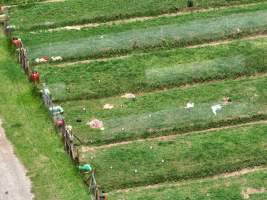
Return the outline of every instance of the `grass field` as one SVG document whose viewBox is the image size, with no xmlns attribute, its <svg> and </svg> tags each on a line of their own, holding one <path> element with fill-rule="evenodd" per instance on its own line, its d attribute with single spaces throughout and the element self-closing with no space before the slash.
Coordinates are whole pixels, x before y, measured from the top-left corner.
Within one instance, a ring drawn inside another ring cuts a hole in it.
<svg viewBox="0 0 267 200">
<path fill-rule="evenodd" d="M 68 0 L 64 2 L 53 3 L 30 6 L 15 8 L 11 9 L 11 23 L 17 26 L 17 28 L 26 30 L 42 28 L 63 26 L 67 25 L 80 24 L 95 22 L 101 22 L 140 16 L 151 16 L 165 13 L 176 12 L 187 8 L 187 0 L 165 0 L 163 4 L 161 0 L 145 0 L 147 1 L 137 0 L 134 1 L 130 0 L 100 0 L 102 1 L 94 0 Z M 224 0 L 200 0 L 195 2 L 195 9 L 225 6 L 240 4 L 261 2 L 264 0 L 230 0 L 232 1 Z"/>
<path fill-rule="evenodd" d="M 195 178 L 205 177 L 225 172 L 229 172 L 252 166 L 267 164 L 267 152 L 266 148 L 267 136 L 267 125 L 258 125 L 245 128 L 240 128 L 208 133 L 178 137 L 171 140 L 155 141 L 135 142 L 130 144 L 94 150 L 82 154 L 83 160 L 92 164 L 97 170 L 98 183 L 101 184 L 102 188 L 106 191 L 160 183 L 167 181 L 174 181 Z"/>
<path fill-rule="evenodd" d="M 17 33 L 23 40 L 29 51 L 29 55 L 32 61 L 37 57 L 48 56 L 61 56 L 64 60 L 79 59 L 84 58 L 110 56 L 114 54 L 123 54 L 128 52 L 143 51 L 155 48 L 170 48 L 174 46 L 183 46 L 192 44 L 196 44 L 228 38 L 233 38 L 253 34 L 266 32 L 267 19 L 266 14 L 266 8 L 267 4 L 261 4 L 245 8 L 233 8 L 216 12 L 200 13 L 169 18 L 168 17 L 151 20 L 148 22 L 139 22 L 122 25 L 114 25 L 113 28 L 107 27 L 100 27 L 92 29 L 86 29 L 82 31 L 63 31 L 48 33 L 49 32 L 34 34 L 23 34 Z"/>
<path fill-rule="evenodd" d="M 180 88 L 138 95 L 136 101 L 132 101 L 126 100 L 120 97 L 113 97 L 96 100 L 80 101 L 72 101 L 60 104 L 65 108 L 65 116 L 68 123 L 72 124 L 75 134 L 86 144 L 99 144 L 132 139 L 150 137 L 188 132 L 194 130 L 199 130 L 224 125 L 257 120 L 258 119 L 266 118 L 267 105 L 266 100 L 267 91 L 265 86 L 267 82 L 266 76 L 261 78 L 246 78 L 242 80 L 230 81 L 225 81 L 217 83 L 197 85 L 189 88 Z M 216 117 L 212 112 L 211 106 L 221 103 L 224 96 L 230 97 L 233 102 L 222 109 Z M 104 124 L 105 130 L 100 130 L 90 129 L 86 123 L 94 118 L 102 120 Z M 184 108 L 187 102 L 195 102 L 195 107 L 190 111 Z M 103 105 L 108 103 L 113 104 L 115 108 L 112 110 L 104 110 Z M 76 122 L 79 118 L 82 122 Z M 87 109 L 84 112 L 83 108 Z"/>
<path fill-rule="evenodd" d="M 83 39 L 97 36 L 99 39 L 102 35 L 104 40 L 106 35 L 123 33 L 126 32 L 131 32 L 136 33 L 132 30 L 145 30 L 144 33 L 153 28 L 157 31 L 157 27 L 162 27 L 162 29 L 167 26 L 175 25 L 179 26 L 184 25 L 184 30 L 186 27 L 186 25 L 190 25 L 190 28 L 200 28 L 196 26 L 204 20 L 208 20 L 204 22 L 226 16 L 225 17 L 226 22 L 225 20 L 218 25 L 225 25 L 219 30 L 223 31 L 228 28 L 232 23 L 230 18 L 226 17 L 233 14 L 252 13 L 258 11 L 265 11 L 267 7 L 267 2 L 265 3 L 260 3 L 252 6 L 244 7 L 227 8 L 227 9 L 213 11 L 201 12 L 194 12 L 178 16 L 165 17 L 161 17 L 144 21 L 130 22 L 123 24 L 103 25 L 98 27 L 90 28 L 83 28 L 80 30 L 70 30 L 50 31 L 46 30 L 34 31 L 16 31 L 14 34 L 21 37 L 27 46 L 37 46 L 47 42 L 51 42 L 51 45 L 58 42 L 70 41 L 78 38 Z M 258 23 L 264 23 L 265 19 L 261 19 Z M 236 29 L 239 28 L 239 24 L 236 24 Z M 168 30 L 162 33 L 164 37 L 164 33 L 170 31 Z M 241 20 L 241 24 L 245 20 Z"/>
<path fill-rule="evenodd" d="M 254 172 L 247 174 L 234 177 L 222 177 L 216 180 L 212 179 L 207 179 L 195 181 L 189 181 L 183 182 L 179 184 L 163 184 L 159 187 L 155 188 L 140 188 L 122 192 L 114 193 L 109 193 L 109 199 L 114 200 L 122 199 L 129 200 L 171 200 L 175 199 L 190 200 L 243 200 L 244 198 L 244 191 L 249 188 L 256 189 L 266 188 L 267 186 L 266 182 L 261 180 L 266 180 L 267 176 L 266 170 L 261 170 L 263 171 Z M 263 200 L 267 198 L 267 192 L 261 193 L 249 194 L 250 200 Z"/>
<path fill-rule="evenodd" d="M 186 8 L 187 1 L 131 0 L 102 1 L 90 0 L 68 0 L 59 3 L 33 4 L 10 8 L 11 21 L 18 29 L 12 34 L 21 38 L 29 53 L 31 64 L 35 65 L 34 60 L 44 56 L 63 56 L 63 62 L 42 64 L 33 66 L 41 75 L 41 83 L 48 86 L 56 103 L 64 108 L 64 117 L 66 124 L 71 125 L 81 164 L 91 164 L 96 171 L 97 184 L 108 194 L 108 199 L 121 200 L 163 200 L 167 199 L 198 200 L 204 199 L 233 200 L 244 199 L 244 190 L 250 188 L 264 188 L 264 192 L 248 195 L 251 200 L 262 200 L 266 198 L 266 170 L 254 171 L 244 175 L 238 173 L 251 168 L 267 166 L 267 86 L 266 60 L 267 44 L 267 1 L 251 0 L 209 0 L 195 1 L 195 6 L 192 10 Z M 46 171 L 39 176 L 31 171 L 32 167 L 40 169 L 36 164 L 40 158 L 32 156 L 31 152 L 20 148 L 26 144 L 15 141 L 22 153 L 22 159 L 27 159 L 34 186 L 43 182 L 50 188 L 36 190 L 41 199 L 83 199 L 86 193 L 73 168 L 68 168 L 66 175 L 61 171 L 69 161 L 61 157 L 56 160 L 56 155 L 64 153 L 60 144 L 50 140 L 57 140 L 46 128 L 35 135 L 25 127 L 25 133 L 29 142 L 32 136 L 36 143 L 36 155 L 49 157 Z M 30 89 L 24 95 L 22 85 L 16 84 L 21 95 L 15 99 L 27 112 L 21 116 L 28 116 L 31 125 L 44 128 L 49 122 L 39 123 L 31 118 L 35 113 L 32 109 L 42 108 L 37 112 L 39 117 L 44 110 L 41 104 L 35 103 L 38 99 Z M 159 16 L 137 21 L 105 23 L 109 21 L 178 12 L 182 15 Z M 88 23 L 101 23 L 99 26 L 74 30 L 59 29 L 66 25 L 81 25 Z M 88 122 L 94 119 L 102 120 L 104 126 L 103 130 L 90 128 Z M 60 190 L 66 182 L 70 185 L 68 191 L 53 198 L 50 193 Z M 8 118 L 13 122 L 14 111 L 7 106 L 0 108 L 5 112 L 12 111 Z M 126 93 L 134 93 L 136 98 L 131 100 L 120 97 Z M 109 110 L 103 108 L 107 103 L 115 107 Z M 211 108 L 220 105 L 221 109 L 214 113 Z M 7 131 L 17 129 L 17 125 L 10 127 L 6 125 Z M 236 176 L 228 177 L 224 173 L 236 172 Z M 195 11 L 204 8 L 216 8 L 221 6 L 225 8 Z M 194 107 L 190 109 L 185 108 L 188 103 L 194 103 Z M 13 71 L 5 71 L 7 76 L 11 76 Z M 225 102 L 225 97 L 230 97 L 230 102 Z M 50 160 L 58 167 L 52 168 Z M 57 30 L 47 30 L 58 26 Z M 11 140 L 20 136 L 13 137 L 9 134 Z M 190 10 L 195 12 L 182 12 Z"/>
<path fill-rule="evenodd" d="M 0 0 L 2 1 L 1 4 L 3 1 L 3 4 L 8 5 L 22 5 L 35 3 L 44 1 L 46 0 Z"/>
<path fill-rule="evenodd" d="M 0 30 L 0 81 L 0 116 L 4 123 L 4 127 L 8 138 L 12 143 L 16 154 L 25 166 L 32 183 L 32 189 L 36 200 L 77 200 L 75 199 L 88 200 L 87 190 L 80 178 L 77 171 L 63 149 L 64 148 L 54 129 L 49 116 L 47 112 L 44 108 L 40 99 L 34 95 L 32 86 L 28 82 L 19 65 L 14 62 L 15 58 L 9 52 L 10 50 L 7 44 L 6 37 L 3 36 L 2 30 Z"/>
<path fill-rule="evenodd" d="M 118 95 L 128 92 L 147 92 L 162 88 L 168 88 L 193 83 L 215 80 L 235 78 L 244 75 L 250 75 L 267 71 L 266 53 L 267 47 L 267 39 L 258 39 L 249 41 L 237 41 L 229 44 L 203 48 L 187 49 L 177 49 L 170 51 L 162 51 L 149 54 L 132 56 L 128 58 L 103 62 L 95 62 L 88 64 L 76 64 L 71 66 L 61 67 L 56 67 L 53 65 L 41 65 L 35 68 L 41 73 L 42 79 L 49 87 L 52 93 L 54 100 L 73 100 L 97 98 Z"/>
</svg>

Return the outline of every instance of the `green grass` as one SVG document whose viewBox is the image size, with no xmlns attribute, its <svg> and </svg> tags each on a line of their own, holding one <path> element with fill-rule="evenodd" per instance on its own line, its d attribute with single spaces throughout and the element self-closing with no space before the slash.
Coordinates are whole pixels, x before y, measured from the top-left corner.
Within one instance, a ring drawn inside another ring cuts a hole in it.
<svg viewBox="0 0 267 200">
<path fill-rule="evenodd" d="M 126 100 L 120 97 L 115 97 L 93 100 L 73 101 L 61 103 L 65 110 L 65 115 L 67 122 L 73 126 L 75 134 L 80 138 L 82 142 L 89 144 L 95 144 L 112 143 L 112 142 L 165 135 L 182 133 L 194 130 L 200 130 L 225 125 L 234 124 L 242 122 L 253 121 L 261 118 L 266 119 L 267 103 L 266 105 L 267 90 L 265 86 L 267 83 L 267 77 L 260 78 L 248 78 L 241 80 L 224 81 L 217 83 L 196 85 L 188 88 L 177 88 L 169 90 L 138 95 L 136 101 Z M 233 100 L 232 104 L 223 107 L 216 117 L 212 112 L 211 106 L 221 103 L 224 96 L 228 96 Z M 103 121 L 105 129 L 102 131 L 89 128 L 86 123 L 94 118 L 96 118 Z M 186 103 L 191 101 L 195 103 L 195 108 L 191 111 L 185 110 Z M 108 103 L 113 104 L 115 108 L 112 110 L 103 110 L 103 105 Z M 83 122 L 76 122 L 78 118 Z M 83 108 L 87 109 L 84 112 Z"/>
<path fill-rule="evenodd" d="M 52 92 L 54 100 L 73 100 L 97 98 L 118 95 L 127 92 L 146 92 L 161 88 L 170 88 L 187 84 L 212 80 L 236 78 L 242 75 L 250 75 L 255 73 L 264 72 L 267 70 L 266 56 L 265 52 L 267 49 L 267 39 L 259 39 L 251 41 L 238 41 L 225 45 L 192 49 L 176 49 L 172 51 L 161 51 L 154 53 L 143 55 L 138 55 L 123 59 L 115 60 L 104 62 L 95 62 L 88 64 L 77 64 L 72 66 L 62 67 L 56 67 L 52 65 L 41 65 L 35 68 L 41 73 L 43 82 L 46 82 Z"/>
<path fill-rule="evenodd" d="M 122 199 L 127 200 L 174 200 L 172 199 L 188 200 L 244 200 L 242 192 L 248 188 L 252 188 L 256 189 L 267 188 L 267 184 L 265 180 L 267 179 L 267 171 L 265 170 L 263 171 L 254 172 L 244 175 L 235 177 L 227 178 L 221 178 L 216 180 L 210 179 L 206 179 L 199 181 L 189 181 L 183 182 L 178 185 L 170 185 L 166 184 L 159 187 L 155 189 L 149 189 L 141 188 L 137 190 L 131 190 L 128 192 L 111 193 L 108 195 L 109 199 L 114 200 Z M 263 193 L 250 195 L 250 200 L 263 200 L 267 198 L 267 193 L 265 192 Z"/>
<path fill-rule="evenodd" d="M 230 15 L 235 14 L 250 13 L 254 11 L 259 11 L 267 9 L 267 1 L 259 4 L 247 7 L 243 7 L 229 8 L 221 10 L 212 11 L 186 14 L 180 16 L 166 17 L 162 17 L 144 21 L 134 22 L 123 24 L 103 25 L 98 27 L 92 28 L 84 28 L 80 30 L 65 30 L 50 32 L 46 30 L 41 30 L 36 32 L 26 31 L 16 31 L 14 34 L 21 37 L 25 43 L 30 46 L 40 45 L 47 42 L 54 43 L 62 41 L 66 41 L 75 39 L 80 38 L 80 39 L 85 38 L 96 36 L 100 37 L 101 35 L 105 36 L 111 33 L 119 33 L 127 31 L 132 31 L 136 29 L 146 29 L 155 27 L 159 26 L 176 24 L 181 25 L 186 24 L 192 21 L 195 21 L 199 19 L 207 19 Z M 229 25 L 231 20 L 229 18 Z"/>
<path fill-rule="evenodd" d="M 44 0 L 1 0 L 0 3 L 2 3 L 6 5 L 23 5 L 35 3 L 43 1 L 46 1 Z"/>
<path fill-rule="evenodd" d="M 22 29 L 26 30 L 33 29 L 62 26 L 66 25 L 81 24 L 95 22 L 101 22 L 140 16 L 150 16 L 182 10 L 187 8 L 187 0 L 165 0 L 163 4 L 161 0 L 145 0 L 147 1 L 139 0 L 100 0 L 102 1 L 94 0 L 68 0 L 65 2 L 53 3 L 38 5 L 15 8 L 11 9 L 11 20 L 12 24 L 16 25 L 18 29 Z M 249 3 L 262 2 L 262 0 L 230 0 L 232 1 L 224 0 L 199 0 L 195 2 L 195 8 L 197 9 L 232 5 Z"/>
<path fill-rule="evenodd" d="M 30 178 L 32 183 L 32 190 L 36 200 L 75 200 L 79 199 L 84 200 L 90 199 L 87 193 L 87 190 L 78 174 L 78 172 L 75 168 L 65 152 L 62 144 L 54 129 L 49 116 L 40 99 L 34 95 L 32 86 L 28 82 L 19 65 L 15 64 L 15 58 L 9 54 L 9 50 L 6 39 L 3 35 L 1 29 L 0 40 L 1 45 L 0 50 L 0 116 L 3 121 L 7 136 L 14 146 L 15 153 L 25 166 L 27 170 L 27 174 Z"/>
<path fill-rule="evenodd" d="M 29 56 L 32 61 L 36 58 L 44 56 L 61 56 L 65 60 L 93 58 L 127 53 L 139 51 L 143 51 L 160 48 L 167 48 L 178 47 L 229 38 L 236 38 L 252 34 L 263 33 L 267 32 L 267 15 L 266 9 L 267 4 L 258 5 L 246 8 L 238 8 L 205 13 L 197 13 L 192 15 L 188 15 L 168 18 L 162 18 L 154 20 L 124 25 L 115 25 L 111 28 L 106 26 L 93 29 L 86 29 L 82 32 L 78 31 L 61 31 L 54 33 L 45 33 L 20 35 L 29 51 Z M 60 38 L 56 42 L 55 38 Z M 104 30 L 103 33 L 99 31 Z"/>
<path fill-rule="evenodd" d="M 242 168 L 267 164 L 267 151 L 266 147 L 267 139 L 267 125 L 258 125 L 244 128 L 239 128 L 207 133 L 177 137 L 171 140 L 155 141 L 135 142 L 130 144 L 95 150 L 80 154 L 84 162 L 92 164 L 97 170 L 97 176 L 98 184 L 107 192 L 114 190 L 160 183 L 168 181 L 175 181 L 194 178 L 200 178 L 214 175 L 226 172 L 236 171 Z"/>
<path fill-rule="evenodd" d="M 107 54 L 123 53 L 133 51 L 137 49 L 143 49 L 164 46 L 162 47 L 178 46 L 190 43 L 199 43 L 208 40 L 212 40 L 221 39 L 227 37 L 235 37 L 246 34 L 265 31 L 266 23 L 264 10 L 267 4 L 263 4 L 249 8 L 230 9 L 222 11 L 206 13 L 196 13 L 198 14 L 169 18 L 163 18 L 146 22 L 141 22 L 123 26 L 119 25 L 112 28 L 106 27 L 102 27 L 94 29 L 87 29 L 83 31 L 63 31 L 55 33 L 45 33 L 21 35 L 30 52 L 30 56 L 32 59 L 46 55 L 53 56 L 57 55 L 61 56 L 65 59 L 76 59 L 90 57 L 103 56 Z M 240 33 L 237 33 L 237 28 L 240 28 Z M 100 38 L 101 32 L 104 38 Z"/>
</svg>

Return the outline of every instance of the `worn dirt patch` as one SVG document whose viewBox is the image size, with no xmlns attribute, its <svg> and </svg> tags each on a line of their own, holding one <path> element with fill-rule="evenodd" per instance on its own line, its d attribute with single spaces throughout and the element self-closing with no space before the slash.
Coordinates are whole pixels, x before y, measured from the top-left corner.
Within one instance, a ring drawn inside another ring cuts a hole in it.
<svg viewBox="0 0 267 200">
<path fill-rule="evenodd" d="M 228 44 L 236 40 L 230 39 L 228 40 L 222 40 L 214 42 L 204 43 L 206 44 L 194 45 L 186 47 L 187 48 L 200 48 L 210 46 L 215 46 L 219 45 Z M 264 35 L 257 35 L 246 37 L 245 37 L 242 39 L 249 40 L 262 39 L 267 37 L 267 35 L 263 34 Z"/>
<path fill-rule="evenodd" d="M 63 2 L 66 0 L 48 0 L 46 1 L 38 2 L 39 4 L 50 3 Z"/>
<path fill-rule="evenodd" d="M 168 136 L 163 136 L 145 139 L 141 139 L 126 141 L 108 144 L 103 145 L 99 146 L 93 146 L 87 147 L 89 146 L 83 146 L 80 150 L 81 153 L 88 152 L 94 152 L 98 150 L 110 148 L 120 146 L 126 145 L 138 142 L 155 141 L 168 141 L 176 138 L 179 135 L 166 135 Z M 265 120 L 260 120 L 262 121 L 258 121 L 245 123 L 234 125 L 225 126 L 214 128 L 207 129 L 198 131 L 187 132 L 187 133 L 182 134 L 183 136 L 187 135 L 198 134 L 202 134 L 211 132 L 215 132 L 217 131 L 243 127 L 254 125 L 263 124 L 267 124 L 267 121 Z M 243 171 L 238 171 L 240 172 L 235 172 L 238 173 L 243 173 Z M 192 144 L 188 143 L 186 144 L 189 146 Z M 227 176 L 227 175 L 228 174 L 224 175 Z M 239 175 L 241 174 L 236 174 Z"/>
<path fill-rule="evenodd" d="M 12 146 L 5 136 L 4 130 L 2 127 L 2 122 L 0 118 L 0 200 L 29 200 L 33 199 L 33 195 L 31 192 L 31 183 L 28 177 L 26 177 L 26 170 L 24 167 L 15 155 L 13 151 Z"/>
<path fill-rule="evenodd" d="M 241 193 L 244 199 L 249 199 L 250 197 L 250 195 L 263 193 L 266 192 L 265 188 L 255 189 L 257 188 L 247 188 L 243 190 L 242 193 Z"/>
<path fill-rule="evenodd" d="M 258 166 L 260 167 L 248 168 L 242 169 L 238 171 L 226 173 L 221 174 L 205 178 L 193 180 L 189 180 L 191 183 L 191 181 L 195 183 L 201 183 L 208 180 L 217 180 L 223 178 L 227 178 L 240 176 L 255 172 L 263 171 L 267 170 L 267 167 L 265 166 Z M 162 187 L 166 187 L 181 186 L 189 183 L 187 182 L 189 181 L 180 181 L 182 182 L 166 183 L 162 183 L 151 185 L 144 186 L 131 188 L 122 189 L 110 192 L 111 193 L 126 193 L 132 191 L 139 192 L 137 191 L 142 191 L 148 189 L 157 189 Z M 245 190 L 246 193 L 247 191 L 247 195 L 250 192 L 250 195 L 257 193 L 263 193 L 262 190 L 263 189 L 257 190 L 254 189 L 250 190 Z M 253 192 L 255 193 L 251 193 L 251 192 Z"/>
</svg>

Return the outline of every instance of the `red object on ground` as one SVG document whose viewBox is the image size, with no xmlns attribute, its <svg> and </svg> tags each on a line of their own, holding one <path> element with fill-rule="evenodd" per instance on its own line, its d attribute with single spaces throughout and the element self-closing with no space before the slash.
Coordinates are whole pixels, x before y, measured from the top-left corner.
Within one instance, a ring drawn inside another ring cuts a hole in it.
<svg viewBox="0 0 267 200">
<path fill-rule="evenodd" d="M 34 83 L 39 83 L 40 81 L 40 76 L 38 72 L 37 71 L 33 71 L 31 75 L 31 81 Z"/>
<path fill-rule="evenodd" d="M 61 127 L 64 126 L 65 122 L 64 119 L 57 119 L 55 123 L 57 127 Z"/>
<path fill-rule="evenodd" d="M 103 122 L 97 119 L 93 119 L 93 120 L 87 123 L 87 126 L 88 124 L 91 128 L 95 129 L 99 129 L 103 128 Z"/>
<path fill-rule="evenodd" d="M 22 43 L 21 40 L 17 39 L 18 38 L 13 38 L 12 43 L 15 47 L 16 45 L 16 48 L 18 48 L 22 47 Z"/>
<path fill-rule="evenodd" d="M 49 57 L 47 56 L 43 56 L 42 59 L 45 59 L 43 60 L 49 61 Z"/>
</svg>

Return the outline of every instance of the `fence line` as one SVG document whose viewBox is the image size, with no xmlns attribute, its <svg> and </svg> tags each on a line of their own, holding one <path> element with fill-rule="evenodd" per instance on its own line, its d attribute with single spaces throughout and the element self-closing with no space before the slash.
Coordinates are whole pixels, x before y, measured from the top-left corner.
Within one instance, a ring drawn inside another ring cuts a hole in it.
<svg viewBox="0 0 267 200">
<path fill-rule="evenodd" d="M 64 147 L 66 152 L 67 152 L 71 159 L 75 164 L 79 164 L 79 155 L 74 141 L 75 135 L 73 134 L 71 126 L 65 124 L 64 118 L 62 114 L 53 112 L 56 106 L 53 102 L 53 100 L 48 88 L 44 86 L 41 91 L 42 91 L 42 99 L 45 106 L 49 111 L 55 126 L 63 141 Z M 11 38 L 12 34 L 12 27 L 10 26 L 7 17 L 7 20 L 3 22 L 4 28 L 5 33 L 17 48 L 16 50 L 17 54 L 17 59 L 29 80 L 35 83 L 32 79 L 33 68 L 31 68 L 30 61 L 28 57 L 27 49 L 24 46 L 23 42 L 20 41 L 15 44 L 13 38 Z M 89 191 L 91 195 L 91 200 L 107 200 L 107 196 L 102 192 L 97 184 L 94 170 L 90 175 L 85 181 L 88 186 Z"/>
<path fill-rule="evenodd" d="M 107 200 L 107 196 L 101 191 L 97 184 L 95 176 L 95 171 L 93 171 L 91 176 L 87 179 L 87 182 L 86 180 L 88 187 L 89 185 L 89 190 L 91 195 L 91 199 L 93 200 L 97 199 L 95 200 Z"/>
</svg>

